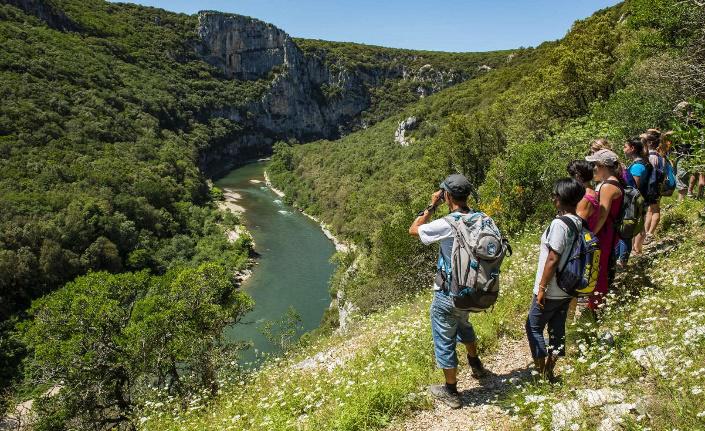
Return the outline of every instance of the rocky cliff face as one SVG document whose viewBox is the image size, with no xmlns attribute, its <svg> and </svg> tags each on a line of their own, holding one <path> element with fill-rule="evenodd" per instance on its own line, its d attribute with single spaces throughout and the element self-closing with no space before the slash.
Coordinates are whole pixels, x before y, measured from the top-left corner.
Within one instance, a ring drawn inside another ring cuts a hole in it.
<svg viewBox="0 0 705 431">
<path fill-rule="evenodd" d="M 303 142 L 319 139 L 334 139 L 347 132 L 364 126 L 359 115 L 370 107 L 369 88 L 380 85 L 388 79 L 410 80 L 418 84 L 417 95 L 422 97 L 467 79 L 463 74 L 433 70 L 429 64 L 416 71 L 398 66 L 377 69 L 359 68 L 353 70 L 343 67 L 330 67 L 324 53 L 305 54 L 285 32 L 270 24 L 244 16 L 205 11 L 199 13 L 198 33 L 201 43 L 196 50 L 205 61 L 220 68 L 227 77 L 245 80 L 268 80 L 270 88 L 265 96 L 241 110 L 226 110 L 212 113 L 243 124 L 246 133 L 236 142 L 210 149 L 201 156 L 201 165 L 209 173 L 216 174 L 254 157 L 265 155 L 271 152 L 271 144 L 277 140 L 295 140 Z"/>
<path fill-rule="evenodd" d="M 213 113 L 245 124 L 246 134 L 240 141 L 210 151 L 202 156 L 202 166 L 211 171 L 219 166 L 226 168 L 235 164 L 234 158 L 262 155 L 271 152 L 271 143 L 278 139 L 305 141 L 324 138 L 337 138 L 345 126 L 351 124 L 357 115 L 369 106 L 369 97 L 361 81 L 355 76 L 345 71 L 332 73 L 319 58 L 306 57 L 286 33 L 270 24 L 242 16 L 212 12 L 200 12 L 198 33 L 203 44 L 197 49 L 204 60 L 221 68 L 227 76 L 237 79 L 251 80 L 260 79 L 270 80 L 270 88 L 266 95 L 246 108 L 246 112 L 228 111 Z"/>
<path fill-rule="evenodd" d="M 287 34 L 274 26 L 254 19 L 237 15 L 227 15 L 215 12 L 200 12 L 199 17 L 199 36 L 203 43 L 202 55 L 206 61 L 220 67 L 230 76 L 237 79 L 249 80 L 266 78 L 273 69 L 287 63 L 297 49 Z"/>
</svg>

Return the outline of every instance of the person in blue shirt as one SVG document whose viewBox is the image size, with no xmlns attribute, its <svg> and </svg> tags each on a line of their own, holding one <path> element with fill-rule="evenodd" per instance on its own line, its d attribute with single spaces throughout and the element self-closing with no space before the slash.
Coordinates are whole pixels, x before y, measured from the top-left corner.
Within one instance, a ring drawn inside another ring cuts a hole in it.
<svg viewBox="0 0 705 431">
<path fill-rule="evenodd" d="M 627 185 L 638 189 L 644 196 L 646 193 L 647 180 L 650 173 L 651 165 L 645 158 L 644 144 L 640 138 L 632 138 L 625 143 L 623 150 L 625 154 L 631 161 L 624 174 L 624 180 Z M 625 267 L 632 252 L 639 254 L 642 252 L 640 243 L 638 249 L 632 240 L 619 240 L 617 247 L 617 266 L 621 268 Z"/>
</svg>

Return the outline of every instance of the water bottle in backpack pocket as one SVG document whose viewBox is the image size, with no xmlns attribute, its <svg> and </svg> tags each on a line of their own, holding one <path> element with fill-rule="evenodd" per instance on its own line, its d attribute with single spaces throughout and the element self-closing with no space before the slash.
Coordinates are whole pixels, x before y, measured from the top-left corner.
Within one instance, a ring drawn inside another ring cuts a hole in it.
<svg viewBox="0 0 705 431">
<path fill-rule="evenodd" d="M 559 218 L 568 228 L 573 238 L 570 248 L 565 251 L 569 253 L 568 257 L 563 266 L 556 273 L 557 284 L 560 289 L 573 296 L 587 296 L 591 295 L 596 286 L 599 275 L 601 251 L 597 237 L 582 223 L 578 227 L 567 215 Z"/>
<path fill-rule="evenodd" d="M 508 242 L 502 235 L 493 220 L 485 214 L 480 212 L 466 214 L 452 214 L 443 218 L 452 228 L 454 235 L 454 239 L 451 257 L 450 274 L 446 273 L 443 269 L 439 267 L 439 275 L 442 287 L 446 290 L 451 297 L 456 308 L 475 312 L 487 310 L 496 302 L 499 291 L 499 279 L 501 263 L 507 254 L 511 255 L 511 248 Z"/>
</svg>

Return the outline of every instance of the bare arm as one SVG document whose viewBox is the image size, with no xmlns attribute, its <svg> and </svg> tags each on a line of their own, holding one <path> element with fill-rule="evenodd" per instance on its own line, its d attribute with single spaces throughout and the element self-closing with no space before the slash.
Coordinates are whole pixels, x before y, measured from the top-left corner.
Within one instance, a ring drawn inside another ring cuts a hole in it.
<svg viewBox="0 0 705 431">
<path fill-rule="evenodd" d="M 583 198 L 578 204 L 576 211 L 576 214 L 583 219 L 586 220 L 591 216 L 593 212 L 593 208 L 589 201 L 587 199 Z"/>
<path fill-rule="evenodd" d="M 560 255 L 553 250 L 549 248 L 549 252 L 543 271 L 541 279 L 539 285 L 539 290 L 537 296 L 537 302 L 540 307 L 543 308 L 544 302 L 545 287 L 547 286 L 549 282 L 555 274 L 557 270 L 558 265 L 560 261 Z"/>
<path fill-rule="evenodd" d="M 599 214 L 600 214 L 594 233 L 598 234 L 604 225 L 611 209 L 613 199 L 617 196 L 620 192 L 619 188 L 611 184 L 606 184 L 602 186 L 599 194 L 600 200 Z"/>
<path fill-rule="evenodd" d="M 428 223 L 433 212 L 429 210 L 425 210 L 423 214 L 417 217 L 412 224 L 409 229 L 409 234 L 413 236 L 419 236 L 418 231 L 419 227 L 424 224 Z"/>
<path fill-rule="evenodd" d="M 434 208 L 430 210 L 428 209 L 424 210 L 423 214 L 415 219 L 412 223 L 409 229 L 409 234 L 413 236 L 418 236 L 418 230 L 421 225 L 428 223 L 436 207 L 440 204 L 441 200 L 441 191 L 436 191 L 432 196 L 430 205 Z"/>
</svg>

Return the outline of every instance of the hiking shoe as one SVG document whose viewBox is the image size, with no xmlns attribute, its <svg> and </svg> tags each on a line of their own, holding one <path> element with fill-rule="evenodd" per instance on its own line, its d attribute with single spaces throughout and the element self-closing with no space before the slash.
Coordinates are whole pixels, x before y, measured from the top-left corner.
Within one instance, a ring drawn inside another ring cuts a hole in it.
<svg viewBox="0 0 705 431">
<path fill-rule="evenodd" d="M 468 354 L 467 357 L 468 361 L 471 371 L 472 376 L 478 379 L 483 377 L 487 375 L 487 372 L 479 358 L 480 357 L 473 357 Z"/>
<path fill-rule="evenodd" d="M 452 409 L 458 409 L 462 407 L 462 402 L 460 396 L 458 392 L 452 393 L 448 389 L 443 383 L 439 385 L 432 385 L 429 389 L 429 393 L 436 399 L 442 402 Z"/>
</svg>

